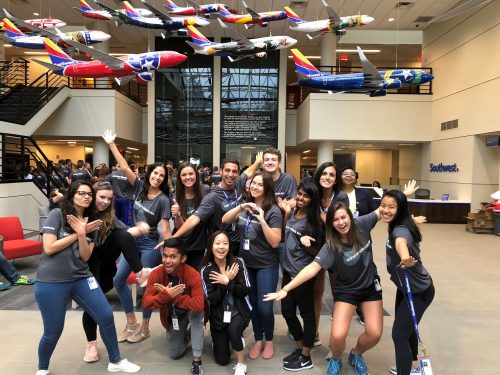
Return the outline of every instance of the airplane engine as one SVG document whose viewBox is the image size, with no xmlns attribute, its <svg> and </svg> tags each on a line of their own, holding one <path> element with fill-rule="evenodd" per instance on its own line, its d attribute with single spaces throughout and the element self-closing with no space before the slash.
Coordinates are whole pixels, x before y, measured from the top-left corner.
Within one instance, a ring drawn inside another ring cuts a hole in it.
<svg viewBox="0 0 500 375">
<path fill-rule="evenodd" d="M 387 92 L 386 90 L 376 90 L 378 91 L 373 91 L 369 93 L 369 96 L 372 97 L 377 97 L 384 96 L 388 93 Z"/>
<path fill-rule="evenodd" d="M 383 88 L 386 89 L 397 89 L 401 87 L 401 81 L 396 79 L 385 79 L 383 83 Z"/>
<path fill-rule="evenodd" d="M 346 34 L 348 32 L 344 29 L 338 29 L 340 30 L 335 30 L 335 35 L 340 36 L 342 36 Z"/>
<path fill-rule="evenodd" d="M 265 52 L 258 52 L 260 53 L 256 53 L 255 56 L 254 54 L 255 58 L 262 59 L 266 59 L 267 57 L 267 53 Z"/>
<path fill-rule="evenodd" d="M 266 44 L 262 42 L 259 42 L 254 44 L 255 49 L 266 49 Z"/>
<path fill-rule="evenodd" d="M 149 81 L 153 81 L 153 73 L 149 72 L 142 72 L 137 75 L 136 81 L 140 83 L 143 82 Z"/>
<path fill-rule="evenodd" d="M 268 22 L 264 22 L 259 25 L 262 27 L 266 27 L 270 24 Z"/>
</svg>

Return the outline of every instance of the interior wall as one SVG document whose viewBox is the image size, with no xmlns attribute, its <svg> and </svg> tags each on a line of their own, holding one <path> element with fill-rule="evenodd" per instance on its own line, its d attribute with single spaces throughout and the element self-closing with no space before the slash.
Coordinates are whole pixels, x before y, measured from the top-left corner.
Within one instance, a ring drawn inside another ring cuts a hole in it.
<svg viewBox="0 0 500 375">
<path fill-rule="evenodd" d="M 296 179 L 297 181 L 301 181 L 301 172 L 300 168 L 301 154 L 299 153 L 295 153 L 287 152 L 286 155 L 286 173 L 292 174 Z"/>
<path fill-rule="evenodd" d="M 422 145 L 420 144 L 410 146 L 399 146 L 399 184 L 403 185 L 412 179 L 416 179 L 418 184 L 422 184 L 421 177 L 422 153 Z"/>
<path fill-rule="evenodd" d="M 370 184 L 375 180 L 379 181 L 383 187 L 390 184 L 390 180 L 392 168 L 392 150 L 358 150 L 356 153 L 356 171 L 359 173 L 358 184 Z"/>
<path fill-rule="evenodd" d="M 77 160 L 84 160 L 85 158 L 84 146 L 77 146 L 55 145 L 39 145 L 40 148 L 50 161 L 51 159 L 54 163 L 57 163 L 59 159 L 71 159 L 75 164 Z"/>
</svg>

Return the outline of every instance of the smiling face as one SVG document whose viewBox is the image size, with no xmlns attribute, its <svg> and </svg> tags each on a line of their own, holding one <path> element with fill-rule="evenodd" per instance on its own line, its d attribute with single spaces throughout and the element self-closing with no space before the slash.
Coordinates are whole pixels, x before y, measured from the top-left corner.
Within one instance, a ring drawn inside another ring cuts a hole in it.
<svg viewBox="0 0 500 375">
<path fill-rule="evenodd" d="M 342 180 L 345 186 L 354 186 L 357 182 L 356 174 L 354 170 L 352 169 L 345 169 L 342 173 Z"/>
<path fill-rule="evenodd" d="M 110 205 L 113 199 L 113 191 L 110 189 L 101 189 L 103 190 L 98 190 L 96 193 L 96 206 L 99 212 L 102 212 L 106 210 Z"/>
<path fill-rule="evenodd" d="M 186 256 L 181 254 L 181 253 L 178 249 L 174 248 L 165 247 L 163 251 L 162 262 L 163 266 L 165 270 L 168 275 L 176 276 L 180 265 L 185 262 Z"/>
<path fill-rule="evenodd" d="M 309 207 L 311 203 L 311 197 L 301 188 L 297 191 L 296 200 L 296 205 L 299 209 Z"/>
<path fill-rule="evenodd" d="M 342 208 L 339 208 L 335 213 L 333 218 L 332 227 L 340 234 L 341 238 L 347 238 L 350 229 L 352 224 L 350 215 L 347 213 L 346 209 Z"/>
<path fill-rule="evenodd" d="M 272 175 L 279 171 L 279 170 L 281 166 L 278 155 L 271 153 L 265 153 L 263 156 L 263 160 L 262 165 L 265 172 Z"/>
<path fill-rule="evenodd" d="M 332 166 L 328 166 L 330 167 L 325 168 L 322 173 L 319 180 L 320 186 L 325 189 L 329 189 L 332 188 L 336 181 L 336 171 L 334 167 Z"/>
<path fill-rule="evenodd" d="M 85 209 L 89 207 L 93 199 L 93 195 L 92 190 L 88 185 L 83 184 L 78 187 L 78 189 L 73 198 L 73 203 L 75 207 L 76 208 Z"/>
<path fill-rule="evenodd" d="M 195 184 L 196 180 L 198 177 L 197 173 L 192 166 L 187 166 L 180 171 L 180 178 L 181 182 L 186 188 L 191 187 Z"/>
<path fill-rule="evenodd" d="M 164 168 L 160 166 L 156 166 L 158 167 L 155 167 L 151 174 L 150 173 L 149 182 L 151 187 L 159 188 L 163 181 L 164 181 L 166 174 L 166 172 Z"/>
<path fill-rule="evenodd" d="M 238 165 L 234 163 L 225 163 L 223 167 L 222 174 L 222 181 L 225 186 L 222 188 L 229 189 L 233 188 L 234 184 L 238 177 L 239 176 Z"/>
<path fill-rule="evenodd" d="M 264 188 L 263 179 L 262 175 L 256 175 L 252 180 L 249 187 L 252 198 L 257 199 L 255 198 L 260 198 L 264 196 Z"/>
<path fill-rule="evenodd" d="M 230 243 L 228 238 L 226 234 L 222 233 L 219 233 L 214 239 L 213 246 L 212 244 L 212 249 L 213 255 L 215 260 L 224 260 L 227 256 L 229 252 L 230 247 Z"/>
<path fill-rule="evenodd" d="M 385 223 L 389 223 L 396 217 L 398 206 L 396 200 L 392 197 L 388 196 L 384 196 L 381 202 L 379 209 L 380 216 L 382 221 Z"/>
</svg>

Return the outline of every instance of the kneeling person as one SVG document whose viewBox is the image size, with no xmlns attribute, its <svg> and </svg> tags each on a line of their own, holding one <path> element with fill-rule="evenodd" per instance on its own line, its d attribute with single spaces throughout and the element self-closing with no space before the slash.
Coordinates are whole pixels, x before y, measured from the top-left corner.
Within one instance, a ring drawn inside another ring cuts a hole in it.
<svg viewBox="0 0 500 375">
<path fill-rule="evenodd" d="M 155 268 L 150 275 L 143 300 L 143 309 L 149 309 L 160 308 L 160 316 L 162 324 L 167 331 L 170 358 L 177 359 L 183 357 L 190 339 L 193 353 L 192 371 L 194 375 L 203 374 L 201 359 L 202 354 L 204 334 L 203 329 L 204 307 L 204 296 L 201 277 L 197 270 L 185 264 L 186 256 L 184 241 L 178 238 L 170 238 L 164 242 L 162 261 L 163 266 Z M 189 337 L 188 323 L 191 331 Z"/>
</svg>

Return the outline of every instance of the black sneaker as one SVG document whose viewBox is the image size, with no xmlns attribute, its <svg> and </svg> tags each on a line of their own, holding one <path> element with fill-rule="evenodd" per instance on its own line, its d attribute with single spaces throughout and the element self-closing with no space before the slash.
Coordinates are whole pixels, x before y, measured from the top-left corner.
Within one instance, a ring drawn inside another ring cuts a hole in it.
<svg viewBox="0 0 500 375">
<path fill-rule="evenodd" d="M 312 368 L 313 364 L 310 356 L 306 357 L 301 354 L 300 354 L 298 358 L 294 361 L 288 362 L 289 363 L 284 363 L 283 367 L 285 370 L 292 371 L 299 371 Z"/>
<path fill-rule="evenodd" d="M 194 361 L 192 362 L 191 373 L 193 375 L 203 375 L 203 370 L 201 361 Z"/>
<path fill-rule="evenodd" d="M 301 354 L 301 349 L 299 348 L 295 348 L 291 354 L 283 358 L 283 363 L 287 363 L 292 362 L 297 360 L 297 359 Z"/>
</svg>

